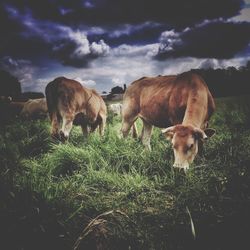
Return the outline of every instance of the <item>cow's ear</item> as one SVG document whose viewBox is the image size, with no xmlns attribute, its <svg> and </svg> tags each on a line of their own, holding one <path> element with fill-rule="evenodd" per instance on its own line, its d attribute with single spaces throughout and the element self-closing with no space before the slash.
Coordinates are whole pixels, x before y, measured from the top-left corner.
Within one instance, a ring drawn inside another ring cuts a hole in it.
<svg viewBox="0 0 250 250">
<path fill-rule="evenodd" d="M 175 131 L 175 126 L 172 126 L 161 130 L 162 132 L 168 140 L 171 140 L 173 138 Z"/>
<path fill-rule="evenodd" d="M 208 138 L 204 131 L 203 130 L 199 128 L 195 128 L 194 133 L 194 135 L 195 139 L 200 140 L 206 140 Z"/>
<path fill-rule="evenodd" d="M 204 134 L 205 133 L 207 137 L 212 137 L 216 132 L 216 130 L 211 128 L 207 128 L 204 130 Z"/>
<path fill-rule="evenodd" d="M 210 137 L 214 135 L 215 131 L 214 129 L 210 128 L 205 129 L 204 131 L 198 128 L 195 129 L 195 133 L 194 135 L 196 139 L 201 140 L 206 140 Z"/>
</svg>

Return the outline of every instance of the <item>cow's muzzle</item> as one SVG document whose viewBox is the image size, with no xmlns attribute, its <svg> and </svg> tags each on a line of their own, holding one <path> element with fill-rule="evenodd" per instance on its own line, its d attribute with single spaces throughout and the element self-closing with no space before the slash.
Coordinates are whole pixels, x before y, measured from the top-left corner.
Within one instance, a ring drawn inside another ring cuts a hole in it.
<svg viewBox="0 0 250 250">
<path fill-rule="evenodd" d="M 187 171 L 189 168 L 189 164 L 187 163 L 177 163 L 175 162 L 173 166 L 174 168 L 180 170 L 180 171 L 183 170 L 184 172 L 188 172 Z"/>
</svg>

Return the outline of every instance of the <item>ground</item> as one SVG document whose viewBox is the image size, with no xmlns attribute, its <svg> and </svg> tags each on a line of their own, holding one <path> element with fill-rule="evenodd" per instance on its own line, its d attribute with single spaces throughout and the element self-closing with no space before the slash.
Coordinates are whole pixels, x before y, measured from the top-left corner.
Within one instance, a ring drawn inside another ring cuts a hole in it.
<svg viewBox="0 0 250 250">
<path fill-rule="evenodd" d="M 216 100 L 217 109 L 210 122 L 210 127 L 216 128 L 216 135 L 206 142 L 203 154 L 197 157 L 186 175 L 174 171 L 172 167 L 173 161 L 173 153 L 170 145 L 161 134 L 159 129 L 154 129 L 152 140 L 152 152 L 145 151 L 139 140 L 129 138 L 125 140 L 117 136 L 121 126 L 120 117 L 109 116 L 105 136 L 101 139 L 97 132 L 86 139 L 82 136 L 80 128 L 74 127 L 68 143 L 63 144 L 52 140 L 49 135 L 50 125 L 48 120 L 23 121 L 18 119 L 2 127 L 0 133 L 0 244 L 0 249 L 155 249 L 246 249 L 245 245 L 250 243 L 249 235 L 250 229 L 250 100 L 248 95 L 243 97 L 222 98 Z"/>
</svg>

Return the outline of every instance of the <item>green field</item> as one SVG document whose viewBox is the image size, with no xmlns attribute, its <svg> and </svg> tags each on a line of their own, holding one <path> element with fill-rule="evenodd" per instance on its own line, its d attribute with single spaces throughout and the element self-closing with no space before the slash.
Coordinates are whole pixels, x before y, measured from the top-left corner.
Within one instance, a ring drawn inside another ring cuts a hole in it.
<svg viewBox="0 0 250 250">
<path fill-rule="evenodd" d="M 87 138 L 83 138 L 80 127 L 73 127 L 69 141 L 65 144 L 53 141 L 49 136 L 50 125 L 48 120 L 24 121 L 17 119 L 10 124 L 1 127 L 0 138 L 0 249 L 61 249 L 168 249 L 198 249 L 205 250 L 234 249 L 241 250 L 245 244 L 250 244 L 250 96 L 216 99 L 217 109 L 210 122 L 210 127 L 216 128 L 216 135 L 205 143 L 203 155 L 197 156 L 188 173 L 184 175 L 173 170 L 173 154 L 170 143 L 165 140 L 158 129 L 154 129 L 152 140 L 152 152 L 146 151 L 139 141 L 131 138 L 123 139 L 117 136 L 121 126 L 121 118 L 109 116 L 105 136 L 101 139 L 97 133 L 92 134 Z"/>
</svg>

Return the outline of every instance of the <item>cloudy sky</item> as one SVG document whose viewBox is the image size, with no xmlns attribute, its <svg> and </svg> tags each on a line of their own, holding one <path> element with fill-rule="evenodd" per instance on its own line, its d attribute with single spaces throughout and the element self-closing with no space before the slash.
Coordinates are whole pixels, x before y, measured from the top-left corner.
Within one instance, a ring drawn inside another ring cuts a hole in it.
<svg viewBox="0 0 250 250">
<path fill-rule="evenodd" d="M 143 76 L 150 76 L 174 74 L 195 68 L 224 68 L 230 66 L 238 67 L 246 64 L 250 57 L 250 0 L 89 0 L 44 0 L 40 1 L 28 0 L 0 0 L 0 67 L 17 76 L 22 85 L 22 91 L 43 91 L 48 82 L 59 76 L 63 76 L 77 80 L 85 85 L 96 89 L 100 92 L 107 91 L 117 85 L 129 84 L 133 81 Z"/>
</svg>

